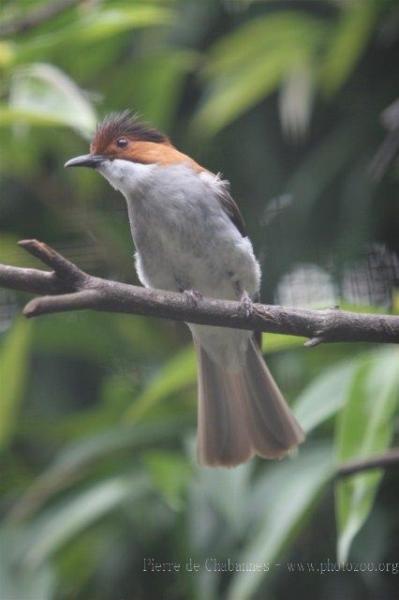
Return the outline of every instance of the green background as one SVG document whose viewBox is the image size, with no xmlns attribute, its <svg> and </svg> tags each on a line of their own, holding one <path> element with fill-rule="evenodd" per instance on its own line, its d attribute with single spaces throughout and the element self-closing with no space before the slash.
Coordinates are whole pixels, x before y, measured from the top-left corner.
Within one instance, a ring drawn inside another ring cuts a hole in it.
<svg viewBox="0 0 399 600">
<path fill-rule="evenodd" d="M 395 598 L 399 573 L 398 471 L 372 471 L 338 482 L 333 476 L 339 463 L 381 452 L 394 443 L 398 431 L 399 355 L 396 347 L 339 343 L 305 350 L 302 339 L 264 335 L 264 350 L 274 375 L 309 436 L 294 458 L 274 463 L 258 460 L 231 470 L 199 468 L 195 456 L 196 401 L 195 362 L 189 334 L 182 324 L 140 317 L 82 312 L 43 317 L 29 322 L 19 315 L 29 296 L 0 289 L 0 445 L 1 457 L 0 600 L 109 600 L 219 598 L 231 600 L 303 598 L 350 599 Z M 399 1 L 393 0 L 278 0 L 72 1 L 58 14 L 35 25 L 28 19 L 47 2 L 4 0 L 0 24 L 0 139 L 1 143 L 0 262 L 20 266 L 41 266 L 15 244 L 21 238 L 43 239 L 88 272 L 136 284 L 132 245 L 123 198 L 95 173 L 84 170 L 64 171 L 64 161 L 87 150 L 96 122 L 108 112 L 130 108 L 168 134 L 180 149 L 230 181 L 263 268 L 262 301 L 316 307 L 351 306 L 356 310 L 398 312 L 399 252 L 398 164 L 394 154 L 398 144 Z M 182 564 L 180 573 L 150 573 L 142 568 L 145 558 Z M 262 563 L 262 570 L 222 572 L 228 558 L 234 564 Z M 337 560 L 372 572 L 316 572 L 334 568 Z M 190 558 L 201 566 L 195 574 L 185 568 Z"/>
</svg>

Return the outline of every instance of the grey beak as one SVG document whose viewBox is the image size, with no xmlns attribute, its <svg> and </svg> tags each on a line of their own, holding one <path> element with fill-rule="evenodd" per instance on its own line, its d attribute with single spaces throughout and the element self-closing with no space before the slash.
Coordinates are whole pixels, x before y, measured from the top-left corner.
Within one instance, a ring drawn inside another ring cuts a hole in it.
<svg viewBox="0 0 399 600">
<path fill-rule="evenodd" d="M 87 154 L 89 155 L 83 155 L 76 157 L 69 160 L 65 163 L 64 167 L 86 167 L 95 168 L 101 164 L 107 158 L 105 156 L 99 155 Z"/>
</svg>

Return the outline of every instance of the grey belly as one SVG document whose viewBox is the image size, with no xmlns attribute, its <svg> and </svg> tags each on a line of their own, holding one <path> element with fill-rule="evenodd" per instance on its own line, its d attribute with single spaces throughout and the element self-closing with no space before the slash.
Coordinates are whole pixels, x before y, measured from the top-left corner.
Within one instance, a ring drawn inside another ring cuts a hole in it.
<svg viewBox="0 0 399 600">
<path fill-rule="evenodd" d="M 241 237 L 227 218 L 207 218 L 198 210 L 182 216 L 182 211 L 177 221 L 175 212 L 171 213 L 151 210 L 147 209 L 147 213 L 136 214 L 132 226 L 132 232 L 137 251 L 136 266 L 140 280 L 144 285 L 174 291 L 181 291 L 187 289 L 195 289 L 207 296 L 231 299 L 236 298 L 235 271 L 241 269 L 239 279 L 243 281 L 243 287 L 252 293 L 256 285 L 253 275 L 255 260 L 241 244 Z M 250 281 L 246 281 L 248 273 Z"/>
<path fill-rule="evenodd" d="M 218 258 L 218 250 L 214 243 L 212 249 L 209 244 L 205 244 L 200 248 L 194 244 L 189 244 L 184 240 L 170 236 L 167 240 L 160 237 L 144 244 L 137 243 L 136 267 L 141 281 L 146 286 L 174 291 L 180 291 L 194 289 L 205 295 L 224 298 L 235 298 L 234 286 L 229 271 Z"/>
<path fill-rule="evenodd" d="M 203 294 L 217 297 L 234 297 L 233 290 L 233 285 L 228 274 L 208 259 L 208 257 L 200 258 L 188 252 L 184 254 L 177 247 L 175 251 L 167 251 L 163 247 L 159 251 L 143 252 L 138 251 L 136 257 L 136 266 L 141 282 L 150 287 L 178 291 L 193 289 L 198 290 Z"/>
</svg>

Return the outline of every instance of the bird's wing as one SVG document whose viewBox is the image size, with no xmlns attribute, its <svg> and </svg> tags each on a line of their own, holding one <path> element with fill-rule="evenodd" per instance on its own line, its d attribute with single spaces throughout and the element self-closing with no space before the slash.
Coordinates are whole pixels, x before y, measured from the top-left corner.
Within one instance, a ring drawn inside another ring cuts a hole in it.
<svg viewBox="0 0 399 600">
<path fill-rule="evenodd" d="M 218 198 L 222 208 L 244 238 L 247 235 L 244 221 L 238 206 L 232 197 L 229 191 L 225 185 L 219 189 Z"/>
<path fill-rule="evenodd" d="M 237 204 L 232 197 L 228 189 L 227 185 L 223 185 L 219 190 L 218 199 L 220 202 L 222 208 L 244 238 L 247 235 L 246 230 L 245 223 Z M 253 331 L 253 337 L 257 346 L 261 349 L 262 343 L 262 331 Z M 253 302 L 260 302 L 260 295 L 258 291 L 253 298 Z"/>
</svg>

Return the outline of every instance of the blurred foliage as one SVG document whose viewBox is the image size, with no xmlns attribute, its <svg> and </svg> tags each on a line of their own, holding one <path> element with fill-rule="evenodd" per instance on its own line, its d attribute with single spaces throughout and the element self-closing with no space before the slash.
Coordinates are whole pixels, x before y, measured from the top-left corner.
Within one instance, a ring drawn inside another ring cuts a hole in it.
<svg viewBox="0 0 399 600">
<path fill-rule="evenodd" d="M 397 349 L 344 344 L 305 350 L 299 337 L 264 335 L 264 349 L 278 381 L 309 437 L 293 458 L 272 465 L 258 459 L 232 470 L 199 468 L 195 458 L 196 371 L 193 349 L 183 326 L 153 319 L 92 313 L 56 315 L 28 323 L 18 316 L 26 296 L 0 289 L 0 437 L 1 455 L 0 600 L 79 600 L 221 598 L 232 599 L 309 597 L 309 585 L 315 598 L 396 598 L 395 576 L 384 573 L 330 573 L 320 578 L 305 565 L 337 560 L 399 562 L 398 474 L 372 471 L 336 483 L 334 473 L 338 463 L 382 451 L 398 440 L 399 358 Z M 66 7 L 46 20 L 47 0 L 3 0 L 0 25 L 0 128 L 0 261 L 21 266 L 39 266 L 15 244 L 19 238 L 34 237 L 48 241 L 86 270 L 107 277 L 134 282 L 133 249 L 122 199 L 92 172 L 65 172 L 62 165 L 69 157 L 85 152 L 97 119 L 109 111 L 131 108 L 170 134 L 178 146 L 230 180 L 263 266 L 263 300 L 280 299 L 282 282 L 299 305 L 312 283 L 309 273 L 321 273 L 342 304 L 357 302 L 352 310 L 398 311 L 398 279 L 384 257 L 399 254 L 398 163 L 390 160 L 380 178 L 374 180 L 369 166 L 386 136 L 380 116 L 397 98 L 397 66 L 399 62 L 399 2 L 395 0 L 142 0 L 52 0 Z M 145 558 L 182 563 L 180 573 L 150 573 L 143 568 Z M 227 572 L 226 559 L 242 564 L 265 563 L 268 569 Z M 310 264 L 300 284 L 286 276 Z M 377 245 L 385 249 L 373 263 L 367 250 Z M 201 565 L 197 573 L 185 568 L 191 560 Z M 287 565 L 302 561 L 302 569 L 291 573 Z M 363 305 L 381 296 L 381 306 Z M 348 292 L 348 273 L 357 277 Z M 33 23 L 39 9 L 43 17 Z"/>
<path fill-rule="evenodd" d="M 394 427 L 393 417 L 397 408 L 399 381 L 399 350 L 388 350 L 376 351 L 374 356 L 367 356 L 362 359 L 352 379 L 346 404 L 341 414 L 337 435 L 338 459 L 342 461 L 348 458 L 365 457 L 386 449 L 392 438 Z M 347 561 L 350 545 L 353 538 L 369 514 L 382 474 L 373 472 L 360 475 L 337 484 L 337 514 L 340 531 L 338 550 L 338 557 L 343 562 Z"/>
</svg>

